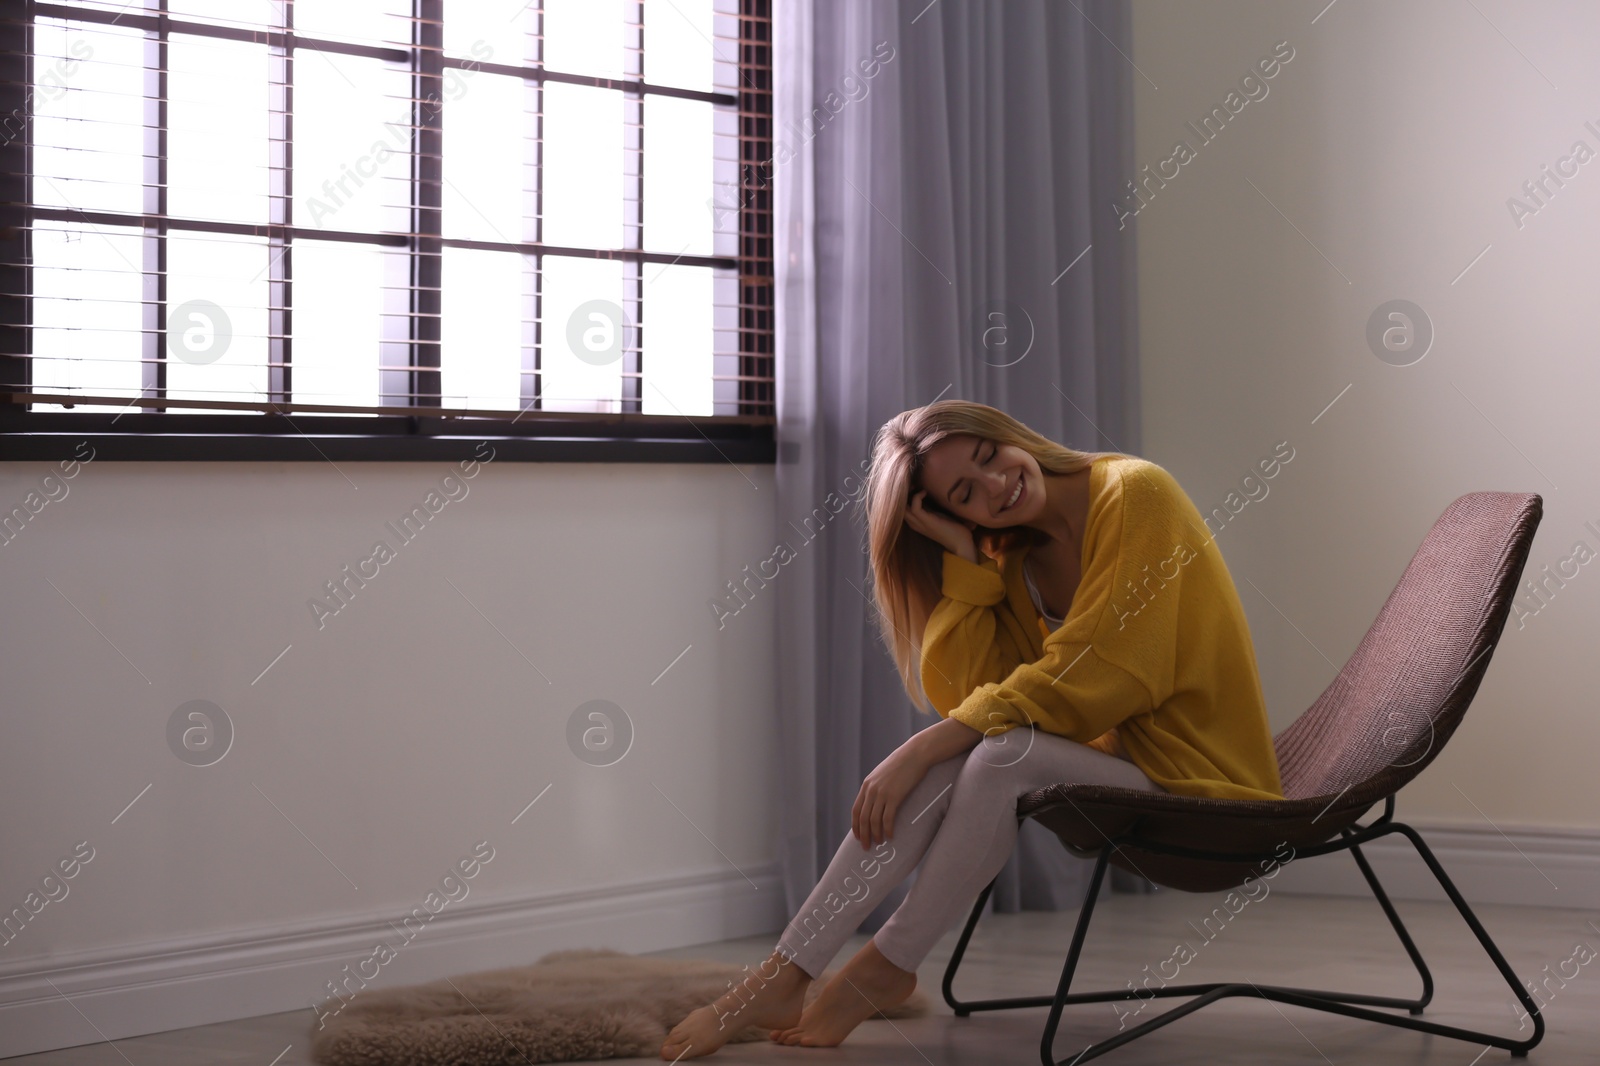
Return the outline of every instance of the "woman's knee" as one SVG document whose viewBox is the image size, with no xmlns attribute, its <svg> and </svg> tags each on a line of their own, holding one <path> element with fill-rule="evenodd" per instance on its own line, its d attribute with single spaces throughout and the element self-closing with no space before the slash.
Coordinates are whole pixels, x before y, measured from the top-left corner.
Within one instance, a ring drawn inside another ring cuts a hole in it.
<svg viewBox="0 0 1600 1066">
<path fill-rule="evenodd" d="M 987 790 L 1019 796 L 1050 784 L 1102 784 L 1159 790 L 1137 766 L 1085 744 L 1037 729 L 1018 728 L 987 738 L 970 752 L 962 769 L 960 789 Z"/>
<path fill-rule="evenodd" d="M 1111 757 L 1070 741 L 1027 728 L 1018 728 L 986 738 L 967 755 L 958 780 L 957 791 L 967 794 L 993 794 L 999 802 L 1013 801 L 1019 796 L 1050 783 L 1074 783 L 1093 779 L 1093 775 L 1084 773 L 1086 759 L 1096 756 L 1111 761 Z"/>
<path fill-rule="evenodd" d="M 1027 758 L 1032 752 L 1037 731 L 1023 727 L 984 737 L 965 757 L 961 772 L 965 776 L 979 776 L 991 779 L 1016 777 L 1026 769 L 1032 769 L 1032 763 Z"/>
<path fill-rule="evenodd" d="M 952 802 L 974 813 L 982 808 L 991 807 L 998 809 L 1014 805 L 1019 785 L 1018 768 L 1003 751 L 985 750 L 985 745 L 981 744 L 964 756 L 951 793 Z"/>
</svg>

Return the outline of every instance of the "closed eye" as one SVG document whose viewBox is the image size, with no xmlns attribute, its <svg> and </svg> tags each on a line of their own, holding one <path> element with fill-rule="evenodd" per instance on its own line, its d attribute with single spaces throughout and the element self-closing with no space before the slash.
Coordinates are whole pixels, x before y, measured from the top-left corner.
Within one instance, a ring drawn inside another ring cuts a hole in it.
<svg viewBox="0 0 1600 1066">
<path fill-rule="evenodd" d="M 986 465 L 996 457 L 998 450 L 998 445 L 993 445 L 989 454 L 986 458 L 981 461 L 980 465 Z M 972 493 L 970 486 L 962 500 L 963 505 L 970 502 Z"/>
</svg>

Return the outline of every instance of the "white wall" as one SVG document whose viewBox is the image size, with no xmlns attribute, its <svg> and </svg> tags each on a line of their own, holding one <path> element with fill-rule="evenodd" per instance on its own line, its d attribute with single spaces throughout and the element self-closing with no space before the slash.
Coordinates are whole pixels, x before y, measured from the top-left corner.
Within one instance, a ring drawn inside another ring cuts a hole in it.
<svg viewBox="0 0 1600 1066">
<path fill-rule="evenodd" d="M 1353 650 L 1429 527 L 1452 499 L 1474 490 L 1533 491 L 1546 507 L 1528 569 L 1557 564 L 1580 541 L 1600 552 L 1600 480 L 1593 423 L 1600 386 L 1594 325 L 1596 264 L 1600 262 L 1600 158 L 1585 165 L 1518 228 L 1506 203 L 1581 140 L 1600 153 L 1600 9 L 1589 3 L 1423 2 L 1135 2 L 1137 164 L 1154 166 L 1185 139 L 1196 155 L 1138 214 L 1145 455 L 1172 470 L 1203 512 L 1218 504 L 1279 441 L 1290 441 L 1296 456 L 1218 536 L 1250 617 L 1274 729 L 1280 729 L 1312 703 Z M 1523 626 L 1511 620 L 1467 720 L 1436 762 L 1400 795 L 1401 816 L 1474 828 L 1484 833 L 1600 828 L 1600 716 L 1594 714 L 1600 625 L 1600 566 L 1569 564 L 1578 574 Z M 1422 306 L 1437 329 L 1431 352 L 1410 367 L 1380 362 L 1364 340 L 1367 318 L 1381 303 L 1401 297 Z M 1188 129 L 1283 40 L 1295 55 L 1208 145 Z M 1529 903 L 1564 898 L 1529 871 Z"/>
<path fill-rule="evenodd" d="M 489 463 L 443 488 L 453 495 L 409 545 L 388 529 L 456 469 L 451 463 L 124 463 L 88 462 L 0 553 L 8 605 L 0 654 L 7 702 L 0 768 L 0 915 L 18 906 L 81 840 L 95 855 L 0 951 L 0 1056 L 99 1038 L 37 972 L 41 971 L 109 1036 L 305 1006 L 383 940 L 403 948 L 375 980 L 383 985 L 535 960 L 543 952 L 573 945 L 644 951 L 776 928 L 784 920 L 775 869 L 773 607 L 758 599 L 718 631 L 708 601 L 769 546 L 774 494 L 771 466 Z M 615 766 L 591 767 L 568 749 L 568 719 L 580 704 L 597 697 L 619 704 L 635 726 L 634 746 Z M 175 707 L 199 698 L 222 707 L 237 731 L 231 750 L 214 766 L 191 766 L 169 750 L 166 728 Z M 495 855 L 409 944 L 388 926 L 422 905 L 451 867 L 486 839 Z M 307 601 L 383 538 L 396 555 L 319 630 Z M 0 463 L 0 507 L 23 506 L 50 464 Z M 73 994 L 123 983 L 123 993 Z"/>
</svg>

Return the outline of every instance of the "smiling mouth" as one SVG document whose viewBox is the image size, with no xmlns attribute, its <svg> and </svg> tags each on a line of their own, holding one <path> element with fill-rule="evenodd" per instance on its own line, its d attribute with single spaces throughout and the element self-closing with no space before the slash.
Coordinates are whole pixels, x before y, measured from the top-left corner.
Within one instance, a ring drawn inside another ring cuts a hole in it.
<svg viewBox="0 0 1600 1066">
<path fill-rule="evenodd" d="M 1013 507 L 1021 497 L 1023 490 L 1025 474 L 1019 474 L 1018 482 L 1011 497 L 1001 509 L 1001 513 L 1007 511 Z"/>
</svg>

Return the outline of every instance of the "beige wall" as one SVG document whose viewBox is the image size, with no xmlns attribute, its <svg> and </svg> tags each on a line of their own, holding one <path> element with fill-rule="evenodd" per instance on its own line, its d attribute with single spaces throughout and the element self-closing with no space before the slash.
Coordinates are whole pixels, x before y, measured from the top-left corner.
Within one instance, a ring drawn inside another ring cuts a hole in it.
<svg viewBox="0 0 1600 1066">
<path fill-rule="evenodd" d="M 456 469 L 446 463 L 116 463 L 100 458 L 83 467 L 0 553 L 8 605 L 0 661 L 5 681 L 5 742 L 0 745 L 0 900 L 8 913 L 82 840 L 95 850 L 60 901 L 48 904 L 0 953 L 0 980 L 70 958 L 94 963 L 178 944 L 252 944 L 371 920 L 379 928 L 419 907 L 449 869 L 485 839 L 496 852 L 469 885 L 471 902 L 443 915 L 666 884 L 713 882 L 751 891 L 734 865 L 762 877 L 775 858 L 772 598 L 754 602 L 718 632 L 708 603 L 743 566 L 771 549 L 772 466 L 491 463 L 443 489 L 452 496 L 409 545 L 388 529 Z M 236 729 L 232 748 L 215 766 L 190 766 L 168 749 L 167 722 L 177 706 L 201 698 L 222 707 Z M 612 700 L 633 720 L 634 746 L 616 766 L 589 766 L 568 749 L 568 718 L 590 699 Z M 398 550 L 320 629 L 307 602 L 383 538 Z M 255 1001 L 255 1011 L 306 1006 L 327 977 L 370 952 L 370 940 Z M 647 950 L 720 935 L 681 924 L 666 904 L 619 949 Z M 52 467 L 42 463 L 0 463 L 0 504 L 20 505 Z M 559 945 L 534 939 L 509 951 L 492 944 L 448 962 L 458 969 L 528 959 Z M 385 981 L 430 978 L 408 955 Z"/>
<path fill-rule="evenodd" d="M 1456 496 L 1479 489 L 1539 492 L 1546 507 L 1528 571 L 1571 556 L 1577 541 L 1600 553 L 1600 484 L 1594 416 L 1600 381 L 1595 351 L 1595 272 L 1600 263 L 1600 157 L 1586 163 L 1519 225 L 1506 203 L 1582 142 L 1600 153 L 1600 8 L 1584 3 L 1392 3 L 1164 2 L 1134 0 L 1137 165 L 1155 168 L 1184 139 L 1195 153 L 1137 214 L 1145 456 L 1171 469 L 1206 513 L 1282 440 L 1296 455 L 1218 535 L 1249 614 L 1274 729 L 1281 729 L 1314 700 L 1349 656 L 1430 525 Z M 1436 762 L 1401 795 L 1401 811 L 1413 818 L 1499 826 L 1600 827 L 1600 715 L 1595 714 L 1600 566 L 1570 563 L 1571 578 L 1535 616 L 1510 621 L 1467 721 Z M 1380 362 L 1364 339 L 1369 314 L 1389 299 L 1410 299 L 1432 318 L 1433 348 L 1409 367 Z M 1209 144 L 1189 130 L 1282 40 L 1295 52 Z"/>
</svg>

